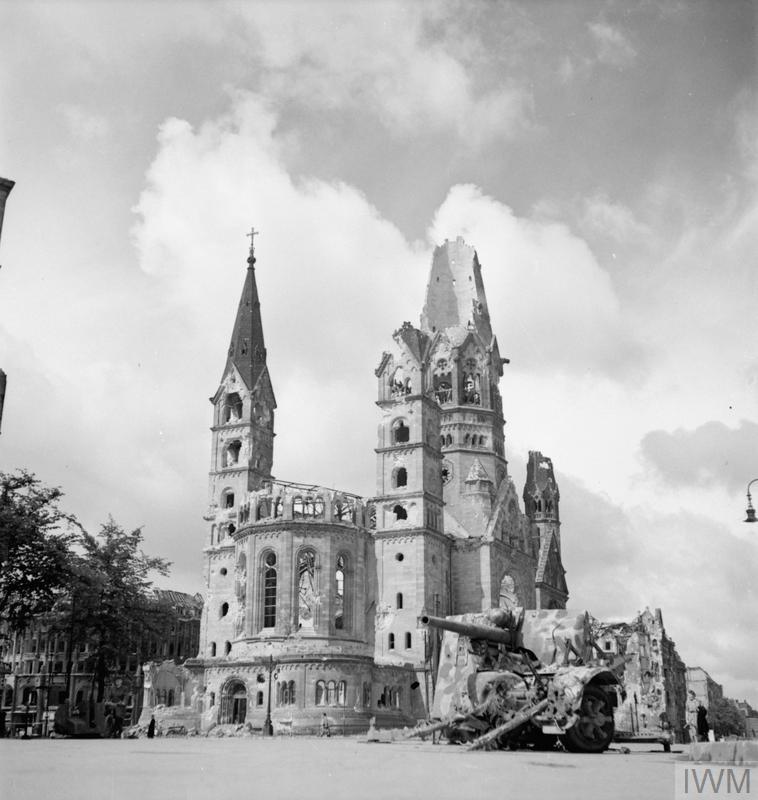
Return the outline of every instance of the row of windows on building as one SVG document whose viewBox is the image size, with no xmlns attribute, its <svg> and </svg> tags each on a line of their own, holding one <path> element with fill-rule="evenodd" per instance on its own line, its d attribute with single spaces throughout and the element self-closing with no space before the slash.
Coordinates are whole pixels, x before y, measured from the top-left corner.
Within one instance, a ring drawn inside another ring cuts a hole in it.
<svg viewBox="0 0 758 800">
<path fill-rule="evenodd" d="M 466 404 L 481 405 L 481 377 L 479 373 L 470 369 L 462 374 L 460 384 L 460 404 Z M 451 372 L 441 374 L 435 374 L 433 378 L 432 394 L 440 405 L 454 402 L 454 397 Z M 409 395 L 412 391 L 412 385 L 410 377 L 405 376 L 401 366 L 391 374 L 389 381 L 390 397 L 397 398 Z"/>
<path fill-rule="evenodd" d="M 320 594 L 317 572 L 317 556 L 314 550 L 307 548 L 298 552 L 296 573 L 298 602 L 298 630 L 314 629 Z M 263 554 L 261 567 L 263 591 L 262 596 L 262 628 L 275 628 L 277 620 L 278 567 L 277 554 L 270 550 Z M 347 555 L 339 554 L 336 560 L 332 578 L 333 622 L 335 630 L 347 630 L 348 606 L 346 595 Z M 229 602 L 223 602 L 219 607 L 219 619 L 227 616 L 230 609 Z M 211 656 L 217 656 L 216 642 L 211 642 L 210 647 Z M 224 655 L 228 655 L 231 648 L 230 642 L 226 642 Z"/>
<path fill-rule="evenodd" d="M 396 638 L 395 633 L 388 633 L 388 649 L 392 650 L 396 649 Z M 412 649 L 412 636 L 411 632 L 405 632 L 404 637 L 404 645 L 405 649 Z"/>
<path fill-rule="evenodd" d="M 392 431 L 392 440 L 394 444 L 401 444 L 408 443 L 410 439 L 410 431 L 403 419 L 393 422 Z M 477 434 L 465 433 L 460 443 L 463 447 L 472 448 L 482 448 L 488 446 L 488 439 L 483 435 Z M 441 436 L 439 440 L 439 444 L 440 448 L 450 447 L 457 443 L 452 434 L 447 433 Z M 406 485 L 404 484 L 394 484 L 397 485 Z"/>
<path fill-rule="evenodd" d="M 61 659 L 55 660 L 28 659 L 16 662 L 14 669 L 6 659 L 7 669 L 20 674 L 40 674 L 44 673 L 61 674 L 65 672 L 65 661 Z M 147 652 L 148 656 L 176 657 L 181 659 L 190 657 L 197 653 L 198 645 L 197 641 L 188 645 L 180 641 L 176 644 L 164 641 L 160 644 L 154 640 Z M 96 666 L 91 658 L 80 659 L 74 658 L 72 662 L 72 673 L 85 673 L 92 672 Z M 130 672 L 136 670 L 140 662 L 140 657 L 133 655 L 120 661 L 117 666 L 121 672 Z"/>
<path fill-rule="evenodd" d="M 321 496 L 297 496 L 287 499 L 293 519 L 323 519 L 325 515 L 325 502 Z M 255 520 L 274 518 L 280 518 L 284 516 L 284 499 L 281 495 L 274 498 L 263 497 L 258 499 L 253 516 Z M 333 519 L 339 522 L 356 521 L 356 507 L 354 501 L 347 499 L 338 499 L 333 504 Z M 235 494 L 233 490 L 227 488 L 221 492 L 220 502 L 221 508 L 232 509 L 235 504 Z M 239 519 L 242 523 L 249 520 L 250 512 L 248 508 L 245 515 Z"/>
<path fill-rule="evenodd" d="M 348 688 L 347 682 L 343 680 L 318 680 L 314 687 L 313 701 L 316 707 L 347 707 Z M 297 695 L 296 684 L 294 680 L 277 682 L 274 699 L 277 707 L 293 706 L 297 704 Z M 402 687 L 396 686 L 384 686 L 381 693 L 377 699 L 377 708 L 400 708 L 402 701 Z M 372 699 L 372 688 L 371 683 L 365 681 L 362 685 L 362 704 L 364 708 L 370 708 Z M 255 705 L 260 708 L 265 704 L 265 694 L 263 690 L 257 690 L 255 696 Z M 214 706 L 216 698 L 215 692 L 210 692 L 210 707 Z M 244 696 L 244 686 L 240 684 L 238 693 Z M 166 705 L 173 705 L 173 696 L 170 703 L 166 701 Z"/>
</svg>

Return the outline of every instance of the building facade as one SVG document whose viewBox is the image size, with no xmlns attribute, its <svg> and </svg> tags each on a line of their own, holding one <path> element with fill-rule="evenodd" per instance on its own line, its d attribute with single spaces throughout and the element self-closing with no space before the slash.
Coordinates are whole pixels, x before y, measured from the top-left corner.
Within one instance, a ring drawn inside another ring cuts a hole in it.
<svg viewBox="0 0 758 800">
<path fill-rule="evenodd" d="M 564 609 L 568 594 L 560 551 L 559 493 L 551 461 L 537 452 L 530 453 L 523 511 L 505 457 L 503 405 L 499 387 L 504 362 L 492 331 L 477 253 L 460 238 L 436 248 L 419 328 L 405 322 L 393 335 L 394 347 L 383 354 L 375 371 L 380 422 L 376 450 L 376 495 L 367 499 L 345 491 L 272 477 L 275 397 L 268 369 L 252 248 L 220 385 L 214 394 L 205 557 L 206 598 L 198 657 L 186 665 L 195 683 L 191 705 L 202 727 L 245 724 L 308 731 L 318 727 L 325 713 L 331 724 L 346 731 L 365 730 L 373 716 L 377 725 L 399 726 L 426 716 L 431 699 L 436 639 L 418 623 L 419 616 L 457 614 L 501 605 Z"/>
<path fill-rule="evenodd" d="M 23 634 L 1 638 L 0 661 L 4 677 L 0 709 L 4 712 L 7 728 L 44 733 L 52 729 L 52 720 L 58 707 L 67 700 L 72 711 L 83 714 L 94 695 L 95 679 L 95 653 L 88 643 L 72 644 L 66 632 L 54 627 L 49 619 L 41 615 Z M 155 599 L 163 607 L 170 607 L 173 613 L 165 629 L 144 637 L 136 648 L 108 671 L 104 701 L 118 707 L 125 721 L 138 719 L 143 695 L 142 678 L 142 665 L 147 657 L 165 662 L 180 663 L 198 651 L 201 613 L 203 605 L 202 596 L 170 590 L 154 590 Z"/>
<path fill-rule="evenodd" d="M 624 733 L 648 735 L 664 731 L 671 732 L 677 741 L 684 742 L 686 725 L 687 670 L 676 649 L 675 643 L 666 633 L 660 608 L 652 612 L 648 608 L 629 623 L 625 622 L 608 623 L 596 622 L 594 632 L 597 643 L 603 653 L 609 657 L 621 656 L 627 658 L 621 679 L 627 696 L 615 709 L 616 730 Z"/>
<path fill-rule="evenodd" d="M 715 681 L 704 668 L 695 666 L 686 668 L 686 690 L 694 692 L 698 702 L 708 710 L 714 701 L 723 698 L 723 686 Z"/>
</svg>

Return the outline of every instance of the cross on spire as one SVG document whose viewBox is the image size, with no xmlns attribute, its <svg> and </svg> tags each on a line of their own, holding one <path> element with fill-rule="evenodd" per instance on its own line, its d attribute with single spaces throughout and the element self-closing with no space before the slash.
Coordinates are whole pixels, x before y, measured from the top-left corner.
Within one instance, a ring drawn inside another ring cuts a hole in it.
<svg viewBox="0 0 758 800">
<path fill-rule="evenodd" d="M 255 261 L 254 250 L 254 237 L 260 234 L 260 232 L 255 230 L 254 226 L 250 232 L 245 235 L 251 238 L 250 246 L 249 255 L 248 261 L 252 263 L 256 262 Z"/>
</svg>

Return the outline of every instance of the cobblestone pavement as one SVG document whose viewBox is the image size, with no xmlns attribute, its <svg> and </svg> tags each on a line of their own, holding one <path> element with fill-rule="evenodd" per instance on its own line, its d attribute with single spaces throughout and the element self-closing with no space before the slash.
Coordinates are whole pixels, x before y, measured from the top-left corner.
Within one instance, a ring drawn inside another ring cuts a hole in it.
<svg viewBox="0 0 758 800">
<path fill-rule="evenodd" d="M 0 740 L 0 799 L 9 800 L 198 800 L 246 798 L 328 800 L 441 800 L 525 798 L 567 800 L 663 798 L 673 800 L 677 747 L 671 755 L 647 746 L 637 746 L 628 754 L 615 749 L 601 755 L 579 755 L 555 752 L 468 752 L 461 747 L 420 743 L 368 744 L 355 738 L 309 739 L 300 738 L 254 739 L 157 739 L 149 740 Z"/>
</svg>

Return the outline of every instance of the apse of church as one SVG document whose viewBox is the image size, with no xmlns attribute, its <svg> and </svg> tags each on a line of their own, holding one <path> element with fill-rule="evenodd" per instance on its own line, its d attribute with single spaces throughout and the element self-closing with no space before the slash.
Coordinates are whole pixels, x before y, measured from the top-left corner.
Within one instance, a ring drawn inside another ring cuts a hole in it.
<svg viewBox="0 0 758 800">
<path fill-rule="evenodd" d="M 456 614 L 498 606 L 565 607 L 567 592 L 560 556 L 558 490 L 550 460 L 530 452 L 523 511 L 505 459 L 503 400 L 499 389 L 505 363 L 492 330 L 479 261 L 475 250 L 459 238 L 436 248 L 419 328 L 403 322 L 376 370 L 380 423 L 376 451 L 376 497 L 364 498 L 342 490 L 277 479 L 272 476 L 275 398 L 268 366 L 255 272 L 255 252 L 251 245 L 243 288 L 220 383 L 214 396 L 205 564 L 206 595 L 198 657 L 186 665 L 196 685 L 197 708 L 204 730 L 216 724 L 246 724 L 260 729 L 269 717 L 275 730 L 315 731 L 324 715 L 347 731 L 365 730 L 372 716 L 378 726 L 398 726 L 426 716 L 433 691 L 436 637 L 419 624 L 419 616 Z"/>
</svg>

